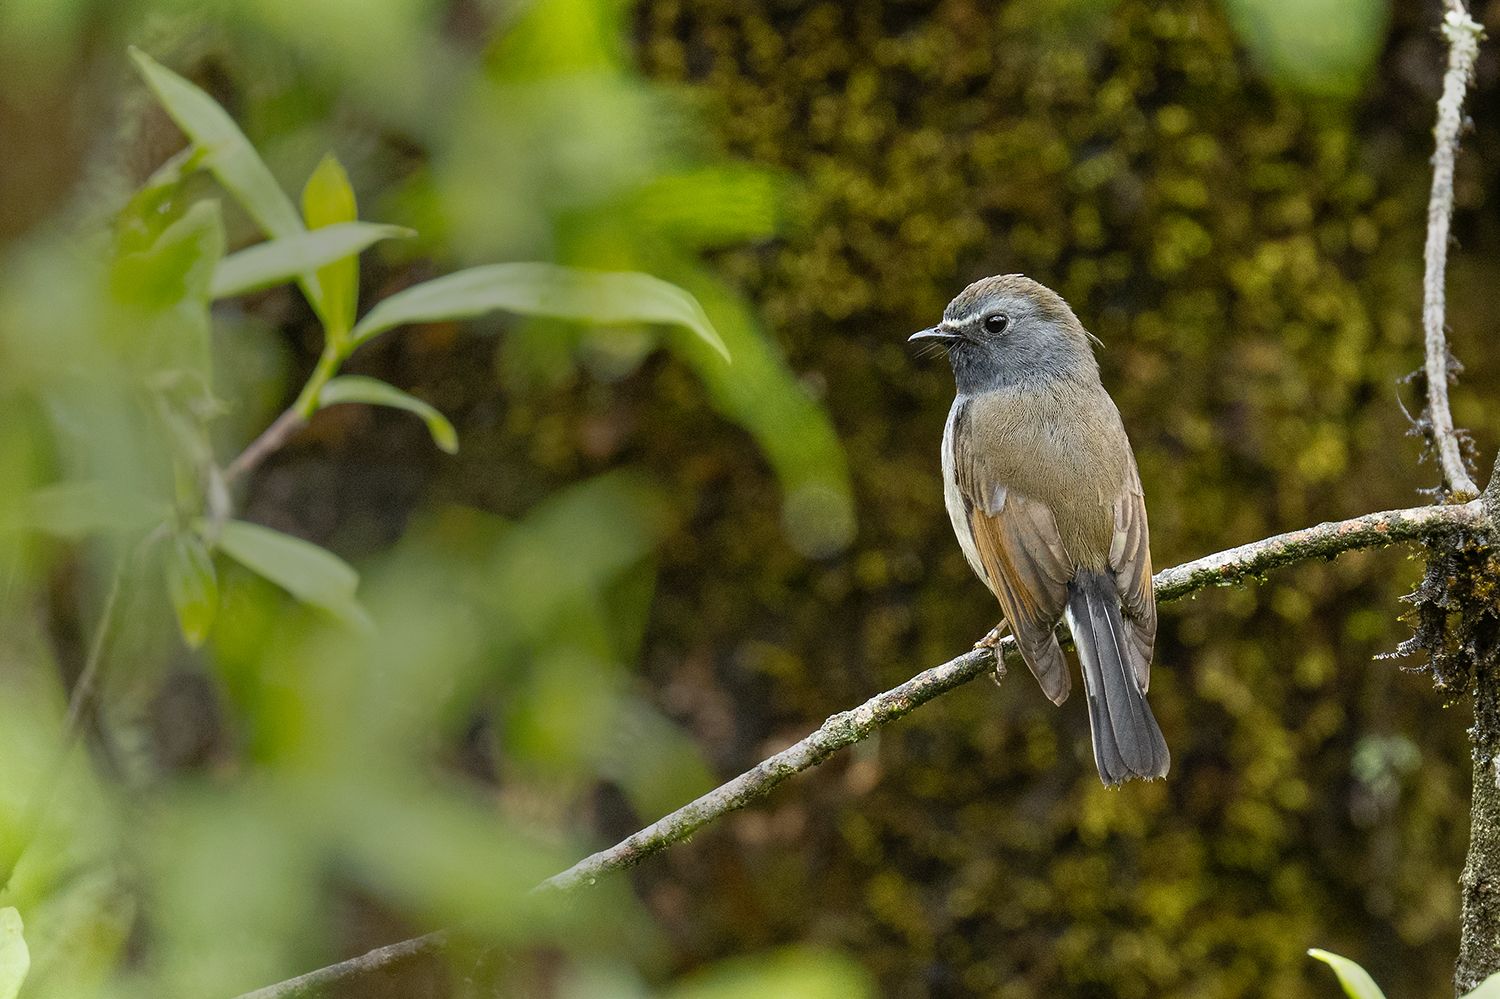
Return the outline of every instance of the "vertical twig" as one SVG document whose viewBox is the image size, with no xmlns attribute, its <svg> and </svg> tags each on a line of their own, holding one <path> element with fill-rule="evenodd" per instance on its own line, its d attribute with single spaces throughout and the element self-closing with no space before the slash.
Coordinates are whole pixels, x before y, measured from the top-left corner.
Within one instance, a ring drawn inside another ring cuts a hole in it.
<svg viewBox="0 0 1500 999">
<path fill-rule="evenodd" d="M 89 708 L 106 649 L 112 634 L 123 582 L 131 558 L 122 557 L 112 576 L 84 665 L 70 695 L 59 744 L 50 763 L 33 789 L 22 818 L 20 834 L 10 855 L 0 859 L 0 893 L 7 889 L 16 867 L 45 819 L 70 754 L 81 731 L 85 711 Z"/>
<path fill-rule="evenodd" d="M 1447 488 L 1454 498 L 1467 500 L 1479 495 L 1479 490 L 1467 470 L 1453 424 L 1448 398 L 1449 354 L 1445 336 L 1445 274 L 1454 196 L 1454 167 L 1463 121 L 1462 105 L 1473 73 L 1482 29 L 1470 16 L 1463 0 L 1447 0 L 1442 30 L 1450 46 L 1434 130 L 1433 179 L 1428 209 L 1422 313 L 1425 338 L 1428 424 Z"/>
</svg>

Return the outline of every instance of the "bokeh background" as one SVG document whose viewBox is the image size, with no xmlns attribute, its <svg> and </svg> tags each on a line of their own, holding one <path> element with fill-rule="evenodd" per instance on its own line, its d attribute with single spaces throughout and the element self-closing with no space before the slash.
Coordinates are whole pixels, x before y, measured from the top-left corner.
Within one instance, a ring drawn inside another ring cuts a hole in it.
<svg viewBox="0 0 1500 999">
<path fill-rule="evenodd" d="M 914 358 L 904 341 L 974 277 L 1020 270 L 1059 290 L 1106 345 L 1099 360 L 1139 456 L 1159 568 L 1295 526 L 1422 502 L 1439 477 L 1403 411 L 1420 407 L 1420 287 L 1432 122 L 1445 54 L 1437 0 L 891 0 L 531 0 L 5 0 L 0 28 L 0 509 L 84 467 L 129 480 L 159 447 L 109 386 L 132 354 L 89 275 L 100 235 L 133 187 L 184 142 L 130 69 L 131 43 L 197 82 L 228 108 L 292 193 L 329 150 L 348 168 L 365 218 L 411 226 L 421 235 L 365 254 L 364 302 L 460 266 L 519 259 L 648 271 L 694 292 L 731 348 L 731 365 L 682 332 L 493 318 L 388 333 L 351 362 L 431 402 L 455 422 L 462 450 L 444 456 L 407 414 L 345 406 L 322 414 L 241 490 L 242 515 L 328 546 L 356 565 L 380 639 L 362 639 L 225 564 L 221 611 L 204 649 L 185 650 L 150 571 L 127 576 L 97 713 L 5 895 L 27 919 L 32 995 L 230 995 L 443 924 L 470 926 L 465 946 L 347 986 L 339 995 L 1329 996 L 1336 988 L 1309 945 L 1358 958 L 1393 995 L 1447 995 L 1457 944 L 1457 879 L 1467 838 L 1467 710 L 1406 663 L 1375 659 L 1409 633 L 1398 617 L 1420 567 L 1401 551 L 1356 553 L 1164 608 L 1151 698 L 1174 753 L 1170 780 L 1107 792 L 1096 781 L 1081 703 L 1054 709 L 1023 675 L 954 692 L 665 854 L 561 904 L 528 898 L 525 887 L 748 767 L 839 711 L 965 649 L 994 623 L 994 603 L 964 564 L 942 509 L 937 446 L 953 385 L 946 364 Z M 112 575 L 114 544 L 10 536 L 0 614 L 0 839 L 18 843 Z M 1493 307 L 1500 280 L 1500 64 L 1484 48 L 1459 167 L 1448 320 L 1463 369 L 1453 408 L 1485 473 L 1500 436 Z M 318 357 L 317 323 L 294 289 L 284 287 L 215 310 L 215 436 L 225 461 L 289 402 Z M 231 246 L 257 239 L 249 221 L 225 204 Z M 1475 18 L 1500 33 L 1500 3 L 1477 0 Z"/>
</svg>

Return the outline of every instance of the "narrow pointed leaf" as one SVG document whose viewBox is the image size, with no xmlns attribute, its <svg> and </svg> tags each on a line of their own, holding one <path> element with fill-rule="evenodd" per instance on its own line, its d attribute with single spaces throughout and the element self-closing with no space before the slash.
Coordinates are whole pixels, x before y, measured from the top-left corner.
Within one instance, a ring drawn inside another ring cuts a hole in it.
<svg viewBox="0 0 1500 999">
<path fill-rule="evenodd" d="M 31 961 L 28 947 L 24 937 L 23 921 L 15 907 L 0 908 L 0 999 L 17 999 L 29 971 Z"/>
<path fill-rule="evenodd" d="M 509 263 L 471 268 L 406 289 L 375 306 L 355 328 L 353 342 L 359 344 L 391 328 L 405 324 L 466 319 L 497 310 L 611 325 L 645 323 L 677 325 L 690 329 L 728 359 L 728 350 L 696 299 L 677 286 L 643 273 L 588 271 L 541 263 Z"/>
<path fill-rule="evenodd" d="M 341 376 L 331 380 L 320 391 L 318 399 L 321 408 L 342 403 L 361 403 L 399 408 L 418 415 L 425 423 L 434 441 L 440 449 L 450 454 L 458 450 L 457 434 L 452 425 L 442 413 L 428 403 L 377 379 L 358 376 Z"/>
<path fill-rule="evenodd" d="M 327 154 L 310 177 L 303 190 L 302 205 L 304 220 L 310 230 L 357 221 L 357 200 L 345 170 L 333 154 Z M 352 328 L 357 311 L 359 262 L 357 255 L 351 255 L 319 268 L 318 277 L 323 297 L 322 313 L 333 335 L 344 336 Z"/>
<path fill-rule="evenodd" d="M 175 123 L 204 154 L 202 162 L 270 238 L 287 237 L 305 229 L 299 213 L 250 142 L 224 109 L 205 91 L 160 64 L 133 46 L 129 52 L 146 82 Z M 323 295 L 315 272 L 299 275 L 298 282 L 310 304 L 321 314 Z"/>
<path fill-rule="evenodd" d="M 218 539 L 219 548 L 240 564 L 280 586 L 303 602 L 324 609 L 347 623 L 362 629 L 370 628 L 369 617 L 354 598 L 359 578 L 354 569 L 331 552 L 304 540 L 249 522 L 233 520 L 224 525 Z"/>
<path fill-rule="evenodd" d="M 221 261 L 214 274 L 212 293 L 215 298 L 229 297 L 294 280 L 306 272 L 315 272 L 327 265 L 353 257 L 372 244 L 384 239 L 411 236 L 412 231 L 398 226 L 359 222 L 346 222 L 271 240 L 232 254 Z"/>
<path fill-rule="evenodd" d="M 1307 951 L 1310 956 L 1329 965 L 1334 971 L 1346 995 L 1351 999 L 1385 999 L 1384 994 L 1368 973 L 1356 962 L 1324 950 L 1314 948 Z"/>
<path fill-rule="evenodd" d="M 303 229 L 302 222 L 292 203 L 248 140 L 223 108 L 200 88 L 158 63 L 140 50 L 132 48 L 131 55 L 150 88 L 177 125 L 206 155 L 205 164 L 265 231 L 274 236 L 284 236 Z"/>
<path fill-rule="evenodd" d="M 212 559 L 203 540 L 194 534 L 177 537 L 167 555 L 166 572 L 168 590 L 184 640 L 190 648 L 198 648 L 205 640 L 213 624 L 218 608 L 218 586 Z"/>
</svg>

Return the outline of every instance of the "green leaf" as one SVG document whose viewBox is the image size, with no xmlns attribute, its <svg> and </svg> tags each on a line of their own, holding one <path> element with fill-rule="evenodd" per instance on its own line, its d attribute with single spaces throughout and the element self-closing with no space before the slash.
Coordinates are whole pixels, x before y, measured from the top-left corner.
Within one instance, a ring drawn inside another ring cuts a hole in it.
<svg viewBox="0 0 1500 999">
<path fill-rule="evenodd" d="M 278 238 L 303 230 L 302 222 L 292 203 L 242 132 L 220 105 L 201 89 L 132 46 L 130 54 L 151 89 L 172 119 L 193 142 L 206 153 L 205 164 L 266 232 Z"/>
<path fill-rule="evenodd" d="M 1330 952 L 1315 948 L 1308 951 L 1308 955 L 1327 964 L 1334 970 L 1346 995 L 1352 999 L 1385 999 L 1384 994 L 1365 970 L 1353 961 Z"/>
<path fill-rule="evenodd" d="M 359 222 L 345 222 L 310 231 L 304 231 L 258 244 L 226 257 L 214 273 L 212 292 L 215 298 L 230 297 L 293 280 L 304 274 L 353 256 L 374 243 L 384 239 L 411 236 L 412 231 L 398 226 Z"/>
<path fill-rule="evenodd" d="M 399 408 L 418 415 L 425 423 L 434 441 L 440 449 L 450 454 L 456 453 L 458 446 L 457 434 L 451 423 L 436 409 L 428 403 L 377 379 L 358 376 L 341 376 L 331 380 L 319 392 L 318 400 L 320 408 L 343 403 L 361 403 Z"/>
<path fill-rule="evenodd" d="M 351 625 L 364 630 L 372 627 L 368 615 L 355 599 L 359 576 L 352 567 L 327 550 L 304 540 L 249 522 L 232 520 L 224 524 L 218 539 L 219 548 L 240 564 L 282 587 L 301 601 L 323 609 Z"/>
<path fill-rule="evenodd" d="M 172 156 L 154 171 L 119 212 L 116 219 L 118 252 L 122 255 L 148 248 L 161 234 L 164 229 L 178 220 L 183 213 L 178 203 L 184 180 L 202 166 L 204 152 L 191 144 Z"/>
<path fill-rule="evenodd" d="M 136 311 L 109 329 L 128 367 L 155 382 L 161 378 L 188 375 L 205 395 L 211 376 L 211 329 L 209 288 L 224 248 L 224 230 L 217 200 L 198 201 L 142 251 L 122 254 L 113 263 L 109 281 L 114 299 Z"/>
<path fill-rule="evenodd" d="M 1463 999 L 1500 999 L 1500 972 L 1489 977 L 1474 990 L 1466 995 Z"/>
<path fill-rule="evenodd" d="M 183 535 L 176 538 L 167 558 L 166 571 L 168 589 L 184 640 L 190 648 L 198 648 L 205 640 L 213 624 L 218 608 L 218 586 L 212 559 L 202 538 L 195 535 Z"/>
<path fill-rule="evenodd" d="M 0 999 L 16 999 L 29 972 L 31 960 L 29 950 L 23 935 L 23 921 L 15 907 L 0 908 Z"/>
<path fill-rule="evenodd" d="M 877 994 L 870 973 L 848 955 L 805 947 L 790 947 L 766 953 L 723 960 L 692 972 L 666 993 L 669 999 L 757 999 L 764 996 L 775 996 L 784 999 L 857 999 Z"/>
<path fill-rule="evenodd" d="M 302 194 L 302 207 L 305 223 L 311 230 L 356 221 L 358 217 L 356 197 L 345 171 L 337 159 L 330 153 L 324 157 L 307 181 Z M 331 335 L 342 338 L 352 328 L 357 310 L 359 261 L 356 255 L 351 255 L 318 269 L 318 278 L 323 297 L 321 312 Z"/>
<path fill-rule="evenodd" d="M 784 187 L 780 177 L 758 168 L 737 165 L 708 167 L 659 176 L 621 201 L 621 208 L 641 225 L 697 247 L 721 246 L 769 237 L 777 230 Z"/>
<path fill-rule="evenodd" d="M 138 494 L 125 492 L 107 483 L 98 481 L 61 482 L 36 490 L 27 497 L 20 527 L 72 540 L 93 533 L 131 532 L 146 529 L 166 520 L 172 514 L 168 505 Z"/>
<path fill-rule="evenodd" d="M 471 268 L 409 288 L 379 303 L 356 325 L 352 339 L 358 345 L 391 328 L 404 324 L 464 319 L 499 310 L 606 324 L 658 323 L 684 326 L 694 332 L 728 359 L 728 350 L 695 298 L 677 286 L 642 273 L 588 271 L 541 263 L 508 263 Z"/>
<path fill-rule="evenodd" d="M 178 220 L 166 228 L 150 246 L 139 252 L 123 254 L 115 263 L 111 279 L 112 289 L 120 299 L 154 308 L 166 308 L 186 300 L 206 301 L 211 281 L 224 250 L 224 232 L 218 202 L 201 200 Z"/>
</svg>

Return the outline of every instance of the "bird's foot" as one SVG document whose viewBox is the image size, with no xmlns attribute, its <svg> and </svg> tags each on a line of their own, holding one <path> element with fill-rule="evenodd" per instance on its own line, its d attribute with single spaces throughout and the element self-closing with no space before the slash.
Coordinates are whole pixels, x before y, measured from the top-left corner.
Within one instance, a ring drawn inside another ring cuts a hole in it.
<svg viewBox="0 0 1500 999">
<path fill-rule="evenodd" d="M 1006 629 L 1005 622 L 1002 621 L 993 628 L 981 639 L 975 643 L 973 647 L 975 650 L 987 648 L 988 649 L 995 649 L 1001 641 Z"/>
</svg>

